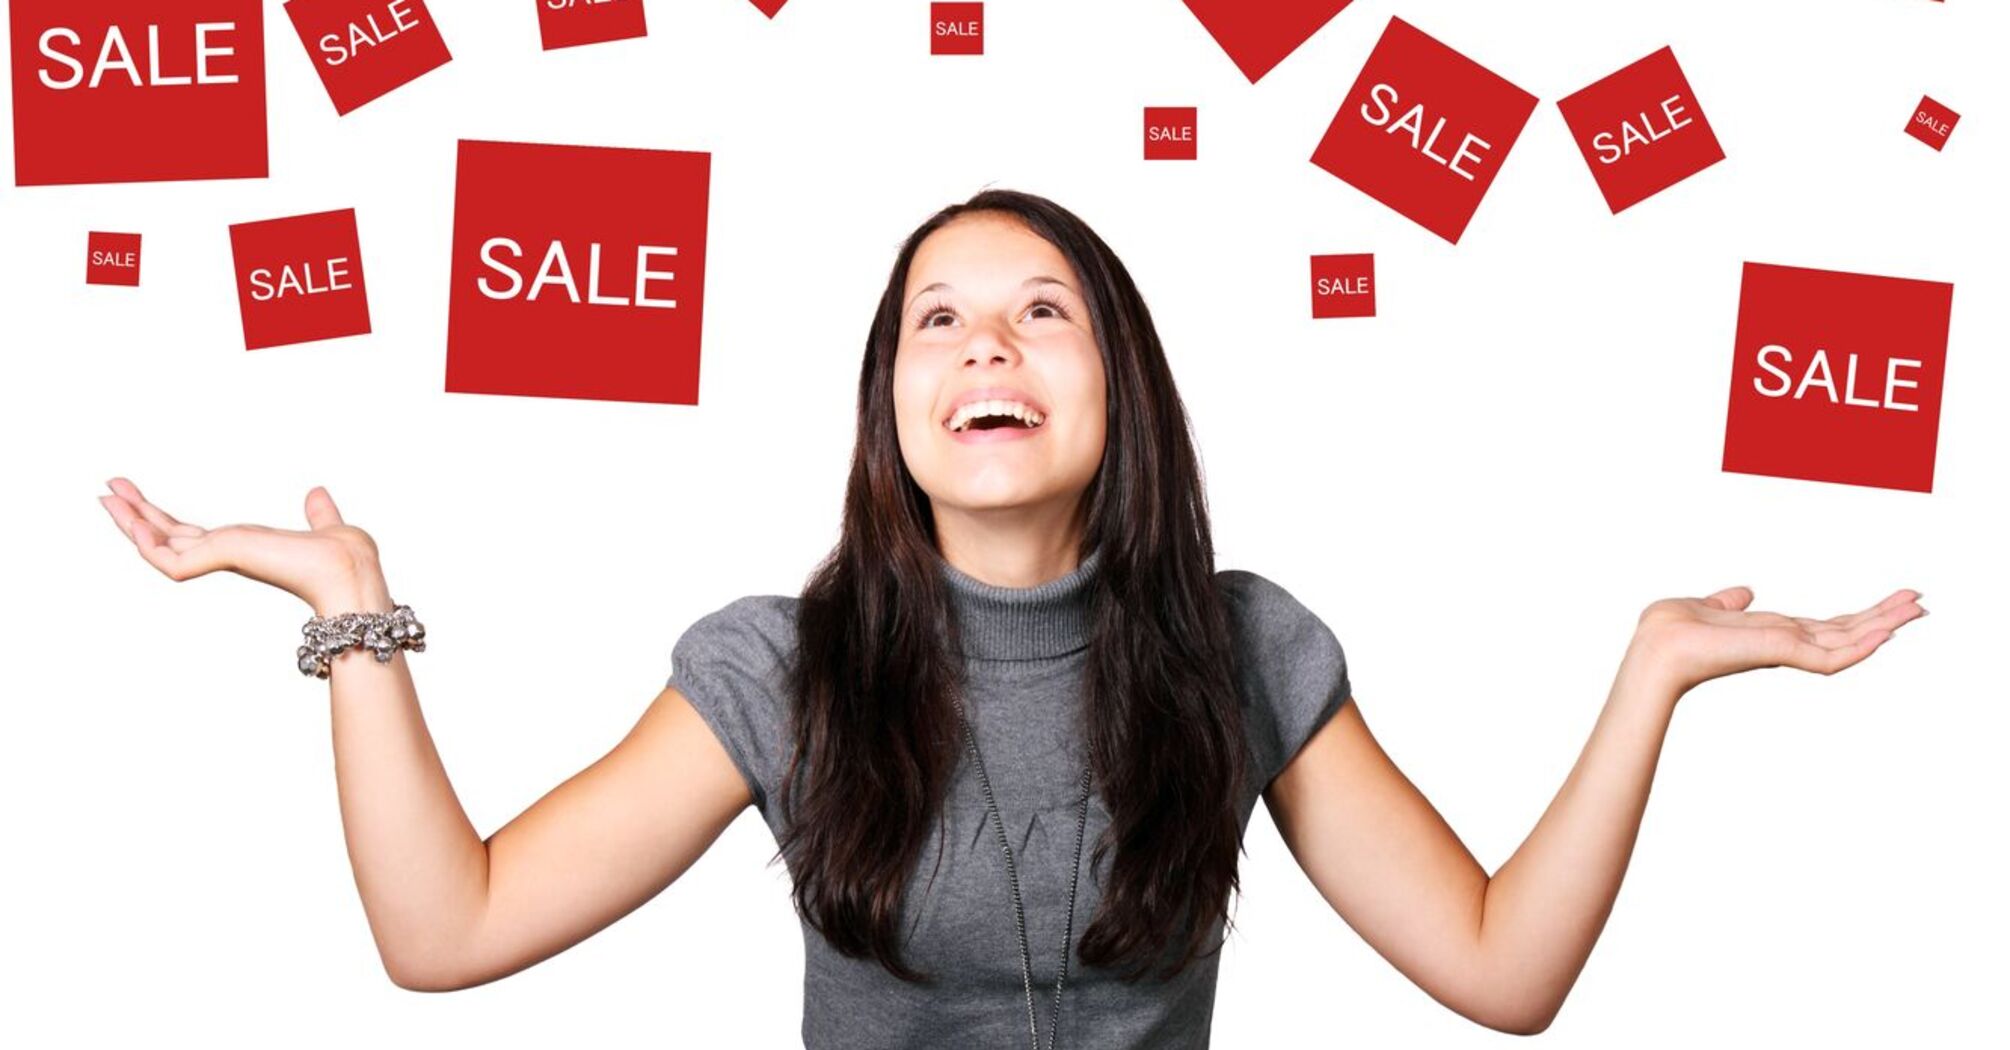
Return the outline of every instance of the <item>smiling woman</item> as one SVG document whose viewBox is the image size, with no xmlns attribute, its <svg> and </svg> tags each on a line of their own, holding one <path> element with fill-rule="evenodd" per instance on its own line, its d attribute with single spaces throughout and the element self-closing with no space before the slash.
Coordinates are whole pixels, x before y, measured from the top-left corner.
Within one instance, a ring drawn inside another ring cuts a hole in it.
<svg viewBox="0 0 2010 1050">
<path fill-rule="evenodd" d="M 1409 979 L 1460 1015 L 1504 1032 L 1540 1032 L 1560 1008 L 1612 908 L 1675 701 L 1703 680 L 1778 665 L 1831 674 L 1864 658 L 1921 610 L 1914 590 L 1829 621 L 1751 611 L 1744 587 L 1647 605 L 1584 754 L 1522 848 L 1490 876 L 1379 747 L 1353 701 L 1347 656 L 1333 631 L 1283 587 L 1249 570 L 1218 570 L 1189 422 L 1145 304 L 1116 255 L 1075 215 L 1037 195 L 991 189 L 935 214 L 903 243 L 866 340 L 840 539 L 797 595 L 747 595 L 701 617 L 674 643 L 670 679 L 626 739 L 485 840 L 470 827 L 424 726 L 403 649 L 329 659 L 337 780 L 355 879 L 388 974 L 403 987 L 443 991 L 492 981 L 576 945 L 674 883 L 747 805 L 759 810 L 787 864 L 807 949 L 802 1038 L 812 1048 L 1052 1047 L 1111 1050 L 1206 1047 L 1243 834 L 1260 797 L 1301 866 L 1336 913 Z M 320 615 L 393 611 L 373 537 L 344 521 L 325 489 L 307 494 L 308 532 L 240 525 L 210 530 L 175 520 L 117 478 L 104 505 L 148 562 L 176 580 L 226 569 L 298 594 Z"/>
</svg>

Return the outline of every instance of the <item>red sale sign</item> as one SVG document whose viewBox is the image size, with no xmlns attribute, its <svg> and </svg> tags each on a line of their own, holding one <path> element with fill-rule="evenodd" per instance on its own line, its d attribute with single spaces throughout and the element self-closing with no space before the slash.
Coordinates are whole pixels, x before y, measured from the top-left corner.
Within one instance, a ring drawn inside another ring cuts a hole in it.
<svg viewBox="0 0 2010 1050">
<path fill-rule="evenodd" d="M 354 209 L 347 209 L 234 225 L 229 228 L 246 349 L 251 350 L 368 333 L 371 329 Z"/>
<path fill-rule="evenodd" d="M 1371 253 L 1317 255 L 1311 256 L 1312 302 L 1312 315 L 1315 319 L 1347 317 L 1371 317 L 1375 315 L 1375 293 L 1373 283 L 1374 257 Z"/>
<path fill-rule="evenodd" d="M 710 170 L 710 153 L 463 140 L 458 153 L 446 373 L 446 391 L 696 405 L 698 392 Z"/>
<path fill-rule="evenodd" d="M 1670 48 L 1665 47 L 1557 103 L 1613 215 L 1724 159 L 1725 155 Z"/>
<path fill-rule="evenodd" d="M 289 0 L 285 7 L 339 115 L 347 113 L 450 61 L 451 55 L 423 0 Z"/>
<path fill-rule="evenodd" d="M 1953 286 L 1947 283 L 1753 263 L 1744 264 L 1722 464 L 1724 471 L 1927 492 L 1932 486 Z"/>
<path fill-rule="evenodd" d="M 262 8 L 257 0 L 11 0 L 10 17 L 16 184 L 35 185 L 261 177 L 268 175 Z"/>
<path fill-rule="evenodd" d="M 1943 149 L 1955 124 L 1959 119 L 1959 115 L 1944 105 L 1927 96 L 1922 98 L 1906 128 L 1908 134 L 1938 151 Z"/>
<path fill-rule="evenodd" d="M 92 231 L 87 236 L 87 284 L 137 287 L 140 282 L 140 252 L 142 235 Z"/>
<path fill-rule="evenodd" d="M 983 4 L 979 2 L 939 2 L 930 4 L 930 42 L 931 54 L 946 55 L 981 55 L 983 51 Z"/>
<path fill-rule="evenodd" d="M 647 36 L 646 18 L 642 0 L 536 0 L 543 48 L 545 50 Z"/>
<path fill-rule="evenodd" d="M 1265 0 L 1259 4 L 1243 0 L 1185 0 L 1186 5 L 1252 85 L 1344 9 L 1352 0 Z"/>
<path fill-rule="evenodd" d="M 1392 19 L 1311 158 L 1314 163 L 1454 244 L 1458 241 L 1534 109 L 1536 98 L 1397 17 Z"/>
</svg>

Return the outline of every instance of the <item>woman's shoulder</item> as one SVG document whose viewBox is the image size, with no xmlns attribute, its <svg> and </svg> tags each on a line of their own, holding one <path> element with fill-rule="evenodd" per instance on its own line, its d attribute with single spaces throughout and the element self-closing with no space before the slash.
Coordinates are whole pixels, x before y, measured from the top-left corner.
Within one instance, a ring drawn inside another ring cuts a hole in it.
<svg viewBox="0 0 2010 1050">
<path fill-rule="evenodd" d="M 755 593 L 737 598 L 702 614 L 685 629 L 673 646 L 668 684 L 677 688 L 712 728 L 747 781 L 756 807 L 766 814 L 769 800 L 778 789 L 788 738 L 787 668 L 795 648 L 797 597 Z"/>
<path fill-rule="evenodd" d="M 750 646 L 785 652 L 794 647 L 799 597 L 779 594 L 747 594 L 703 613 L 688 626 L 679 642 L 694 647 L 744 648 Z"/>
<path fill-rule="evenodd" d="M 1257 763 L 1254 782 L 1260 789 L 1267 786 L 1304 744 L 1352 696 L 1349 669 L 1342 643 L 1328 624 L 1286 587 L 1254 571 L 1236 569 L 1216 573 L 1229 607 L 1241 699 L 1252 717 L 1247 726 Z"/>
<path fill-rule="evenodd" d="M 1265 647 L 1298 643 L 1337 645 L 1337 639 L 1323 620 L 1291 591 L 1271 578 L 1249 569 L 1227 569 L 1216 572 L 1216 579 L 1228 604 L 1232 626 L 1241 642 L 1260 643 Z"/>
</svg>

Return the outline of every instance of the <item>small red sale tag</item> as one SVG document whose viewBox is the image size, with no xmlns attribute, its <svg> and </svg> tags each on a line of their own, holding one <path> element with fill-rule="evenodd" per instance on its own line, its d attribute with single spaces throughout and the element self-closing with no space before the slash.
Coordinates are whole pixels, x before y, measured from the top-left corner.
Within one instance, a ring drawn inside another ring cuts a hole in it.
<svg viewBox="0 0 2010 1050">
<path fill-rule="evenodd" d="M 266 105 L 262 10 L 258 0 L 204 0 L 200 3 L 141 0 L 11 0 L 10 13 L 16 183 L 20 186 L 259 177 L 267 176 Z"/>
<path fill-rule="evenodd" d="M 943 55 L 981 55 L 983 51 L 983 4 L 979 2 L 939 2 L 930 4 L 930 54 Z"/>
<path fill-rule="evenodd" d="M 1722 462 L 1723 471 L 1926 492 L 1932 487 L 1953 285 L 1947 283 L 1747 262 L 1744 267 Z"/>
<path fill-rule="evenodd" d="M 1317 165 L 1451 242 L 1458 242 L 1536 105 L 1536 98 L 1401 19 L 1392 18 L 1310 160 Z"/>
<path fill-rule="evenodd" d="M 1344 9 L 1352 0 L 1264 0 L 1258 3 L 1247 0 L 1185 0 L 1186 5 L 1252 85 Z"/>
<path fill-rule="evenodd" d="M 1957 113 L 1929 97 L 1923 97 L 1906 129 L 1911 136 L 1929 145 L 1937 151 L 1943 149 L 1959 117 Z"/>
<path fill-rule="evenodd" d="M 536 0 L 543 50 L 549 50 L 647 36 L 647 29 L 643 0 Z"/>
<path fill-rule="evenodd" d="M 345 209 L 235 225 L 229 228 L 246 349 L 251 350 L 370 333 L 371 327 L 354 209 Z"/>
<path fill-rule="evenodd" d="M 1670 48 L 1665 47 L 1558 102 L 1558 106 L 1613 215 L 1724 159 L 1725 155 Z"/>
<path fill-rule="evenodd" d="M 93 231 L 87 235 L 87 284 L 137 287 L 140 282 L 140 264 L 141 234 L 106 233 Z"/>
<path fill-rule="evenodd" d="M 1312 300 L 1312 314 L 1313 318 L 1370 317 L 1375 316 L 1375 292 L 1373 284 L 1374 255 L 1365 253 L 1317 255 L 1311 256 Z"/>
<path fill-rule="evenodd" d="M 697 405 L 704 293 L 710 153 L 462 140 L 458 153 L 446 364 L 446 391 Z"/>
<path fill-rule="evenodd" d="M 423 0 L 289 0 L 285 7 L 339 115 L 345 114 L 452 60 L 450 53 Z"/>
<path fill-rule="evenodd" d="M 1197 107 L 1145 107 L 1144 112 L 1144 160 L 1197 160 Z"/>
</svg>

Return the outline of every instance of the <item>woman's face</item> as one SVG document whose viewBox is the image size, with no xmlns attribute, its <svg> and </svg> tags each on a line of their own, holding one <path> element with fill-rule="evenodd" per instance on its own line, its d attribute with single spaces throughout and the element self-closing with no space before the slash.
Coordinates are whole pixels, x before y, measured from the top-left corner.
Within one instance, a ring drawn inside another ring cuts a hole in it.
<svg viewBox="0 0 2010 1050">
<path fill-rule="evenodd" d="M 905 306 L 894 366 L 894 404 L 900 446 L 909 470 L 941 515 L 945 509 L 969 512 L 1014 508 L 1070 513 L 1103 459 L 1106 426 L 1105 373 L 1078 277 L 1058 249 L 1010 216 L 973 212 L 948 223 L 924 239 L 912 259 L 903 296 Z M 965 422 L 961 406 L 970 401 L 999 403 L 1040 422 L 1028 428 L 1021 419 L 981 417 Z"/>
</svg>

